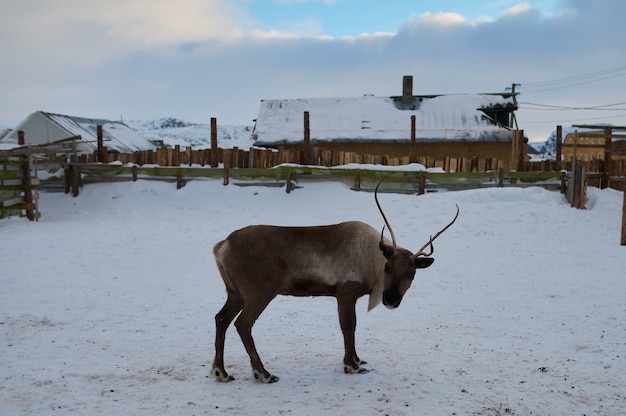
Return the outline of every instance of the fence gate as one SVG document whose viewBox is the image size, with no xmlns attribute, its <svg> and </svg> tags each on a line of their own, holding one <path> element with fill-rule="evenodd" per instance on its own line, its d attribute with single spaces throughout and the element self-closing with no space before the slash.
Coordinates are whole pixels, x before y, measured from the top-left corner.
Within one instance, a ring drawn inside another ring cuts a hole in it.
<svg viewBox="0 0 626 416">
<path fill-rule="evenodd" d="M 33 168 L 32 159 L 32 155 L 14 156 L 0 156 L 0 219 L 14 215 L 25 216 L 30 220 L 36 220 L 41 216 L 38 209 L 39 189 L 39 180 L 35 176 L 36 172 Z"/>
<path fill-rule="evenodd" d="M 567 184 L 565 192 L 566 197 L 572 208 L 584 209 L 586 202 L 586 179 L 585 168 L 582 163 L 574 163 L 571 172 L 567 172 Z"/>
</svg>

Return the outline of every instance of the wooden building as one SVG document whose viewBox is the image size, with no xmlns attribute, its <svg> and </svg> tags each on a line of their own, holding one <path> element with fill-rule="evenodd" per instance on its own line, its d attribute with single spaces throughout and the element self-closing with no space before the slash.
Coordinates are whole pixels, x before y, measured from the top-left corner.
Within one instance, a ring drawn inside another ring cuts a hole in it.
<svg viewBox="0 0 626 416">
<path fill-rule="evenodd" d="M 625 134 L 620 132 L 626 131 L 626 127 L 614 126 L 604 126 L 596 125 L 592 126 L 584 125 L 580 125 L 580 131 L 568 132 L 563 141 L 563 161 L 571 161 L 575 153 L 578 160 L 586 161 L 599 160 L 605 160 L 605 152 L 609 149 L 613 160 L 626 160 L 626 145 Z"/>
<path fill-rule="evenodd" d="M 435 95 L 412 95 L 412 77 L 404 77 L 402 96 L 381 96 L 365 95 L 358 97 L 335 97 L 300 99 L 280 99 L 262 100 L 253 134 L 256 146 L 268 147 L 286 150 L 303 151 L 305 123 L 309 126 L 311 156 L 312 164 L 320 160 L 319 155 L 325 152 L 348 152 L 361 155 L 376 155 L 388 158 L 399 158 L 406 161 L 410 160 L 412 145 L 417 160 L 472 159 L 488 158 L 509 165 L 514 157 L 512 153 L 514 112 L 517 108 L 514 93 Z M 304 120 L 305 111 L 309 120 Z"/>
</svg>

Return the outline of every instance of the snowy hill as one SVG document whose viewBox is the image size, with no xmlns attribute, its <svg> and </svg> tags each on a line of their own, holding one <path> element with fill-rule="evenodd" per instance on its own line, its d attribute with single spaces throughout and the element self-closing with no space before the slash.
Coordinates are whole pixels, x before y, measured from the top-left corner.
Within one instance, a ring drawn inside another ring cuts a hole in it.
<svg viewBox="0 0 626 416">
<path fill-rule="evenodd" d="M 211 124 L 194 123 L 181 120 L 174 118 L 163 118 L 151 121 L 139 121 L 133 120 L 124 122 L 130 127 L 137 131 L 140 135 L 150 140 L 162 140 L 165 145 L 172 146 L 179 145 L 182 147 L 190 146 L 195 149 L 207 148 L 210 147 L 211 135 Z M 251 137 L 253 126 L 226 126 L 218 124 L 218 144 L 220 148 L 230 148 L 237 147 L 248 150 L 255 142 Z"/>
</svg>

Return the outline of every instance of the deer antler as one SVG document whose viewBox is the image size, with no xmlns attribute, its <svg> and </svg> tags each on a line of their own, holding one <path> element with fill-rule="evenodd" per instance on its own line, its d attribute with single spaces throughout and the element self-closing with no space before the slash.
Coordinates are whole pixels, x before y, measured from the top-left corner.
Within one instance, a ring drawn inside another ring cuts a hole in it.
<svg viewBox="0 0 626 416">
<path fill-rule="evenodd" d="M 387 227 L 388 228 L 391 235 L 394 251 L 397 247 L 394 233 L 381 207 L 377 197 L 378 190 L 380 185 L 389 175 L 386 175 L 379 181 L 375 189 L 375 201 L 380 212 Z M 383 240 L 384 226 L 381 232 L 381 241 Z"/>
<path fill-rule="evenodd" d="M 429 241 L 423 246 L 422 246 L 414 256 L 414 258 L 421 256 L 427 257 L 433 254 L 434 251 L 433 242 L 436 238 L 444 232 L 455 222 L 459 215 L 460 210 L 458 204 L 456 204 L 457 211 L 455 216 L 451 222 L 438 232 L 436 233 L 434 237 L 431 234 Z M 424 250 L 430 245 L 430 253 L 426 253 Z"/>
</svg>

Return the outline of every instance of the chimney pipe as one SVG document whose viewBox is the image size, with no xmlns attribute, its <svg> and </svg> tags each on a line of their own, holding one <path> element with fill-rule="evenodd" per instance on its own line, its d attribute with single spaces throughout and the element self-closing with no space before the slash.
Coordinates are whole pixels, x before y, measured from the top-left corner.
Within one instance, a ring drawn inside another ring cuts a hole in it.
<svg viewBox="0 0 626 416">
<path fill-rule="evenodd" d="M 403 89 L 402 98 L 401 100 L 403 104 L 411 104 L 413 101 L 413 93 L 412 89 L 413 83 L 413 77 L 409 75 L 405 75 L 403 78 Z"/>
</svg>

